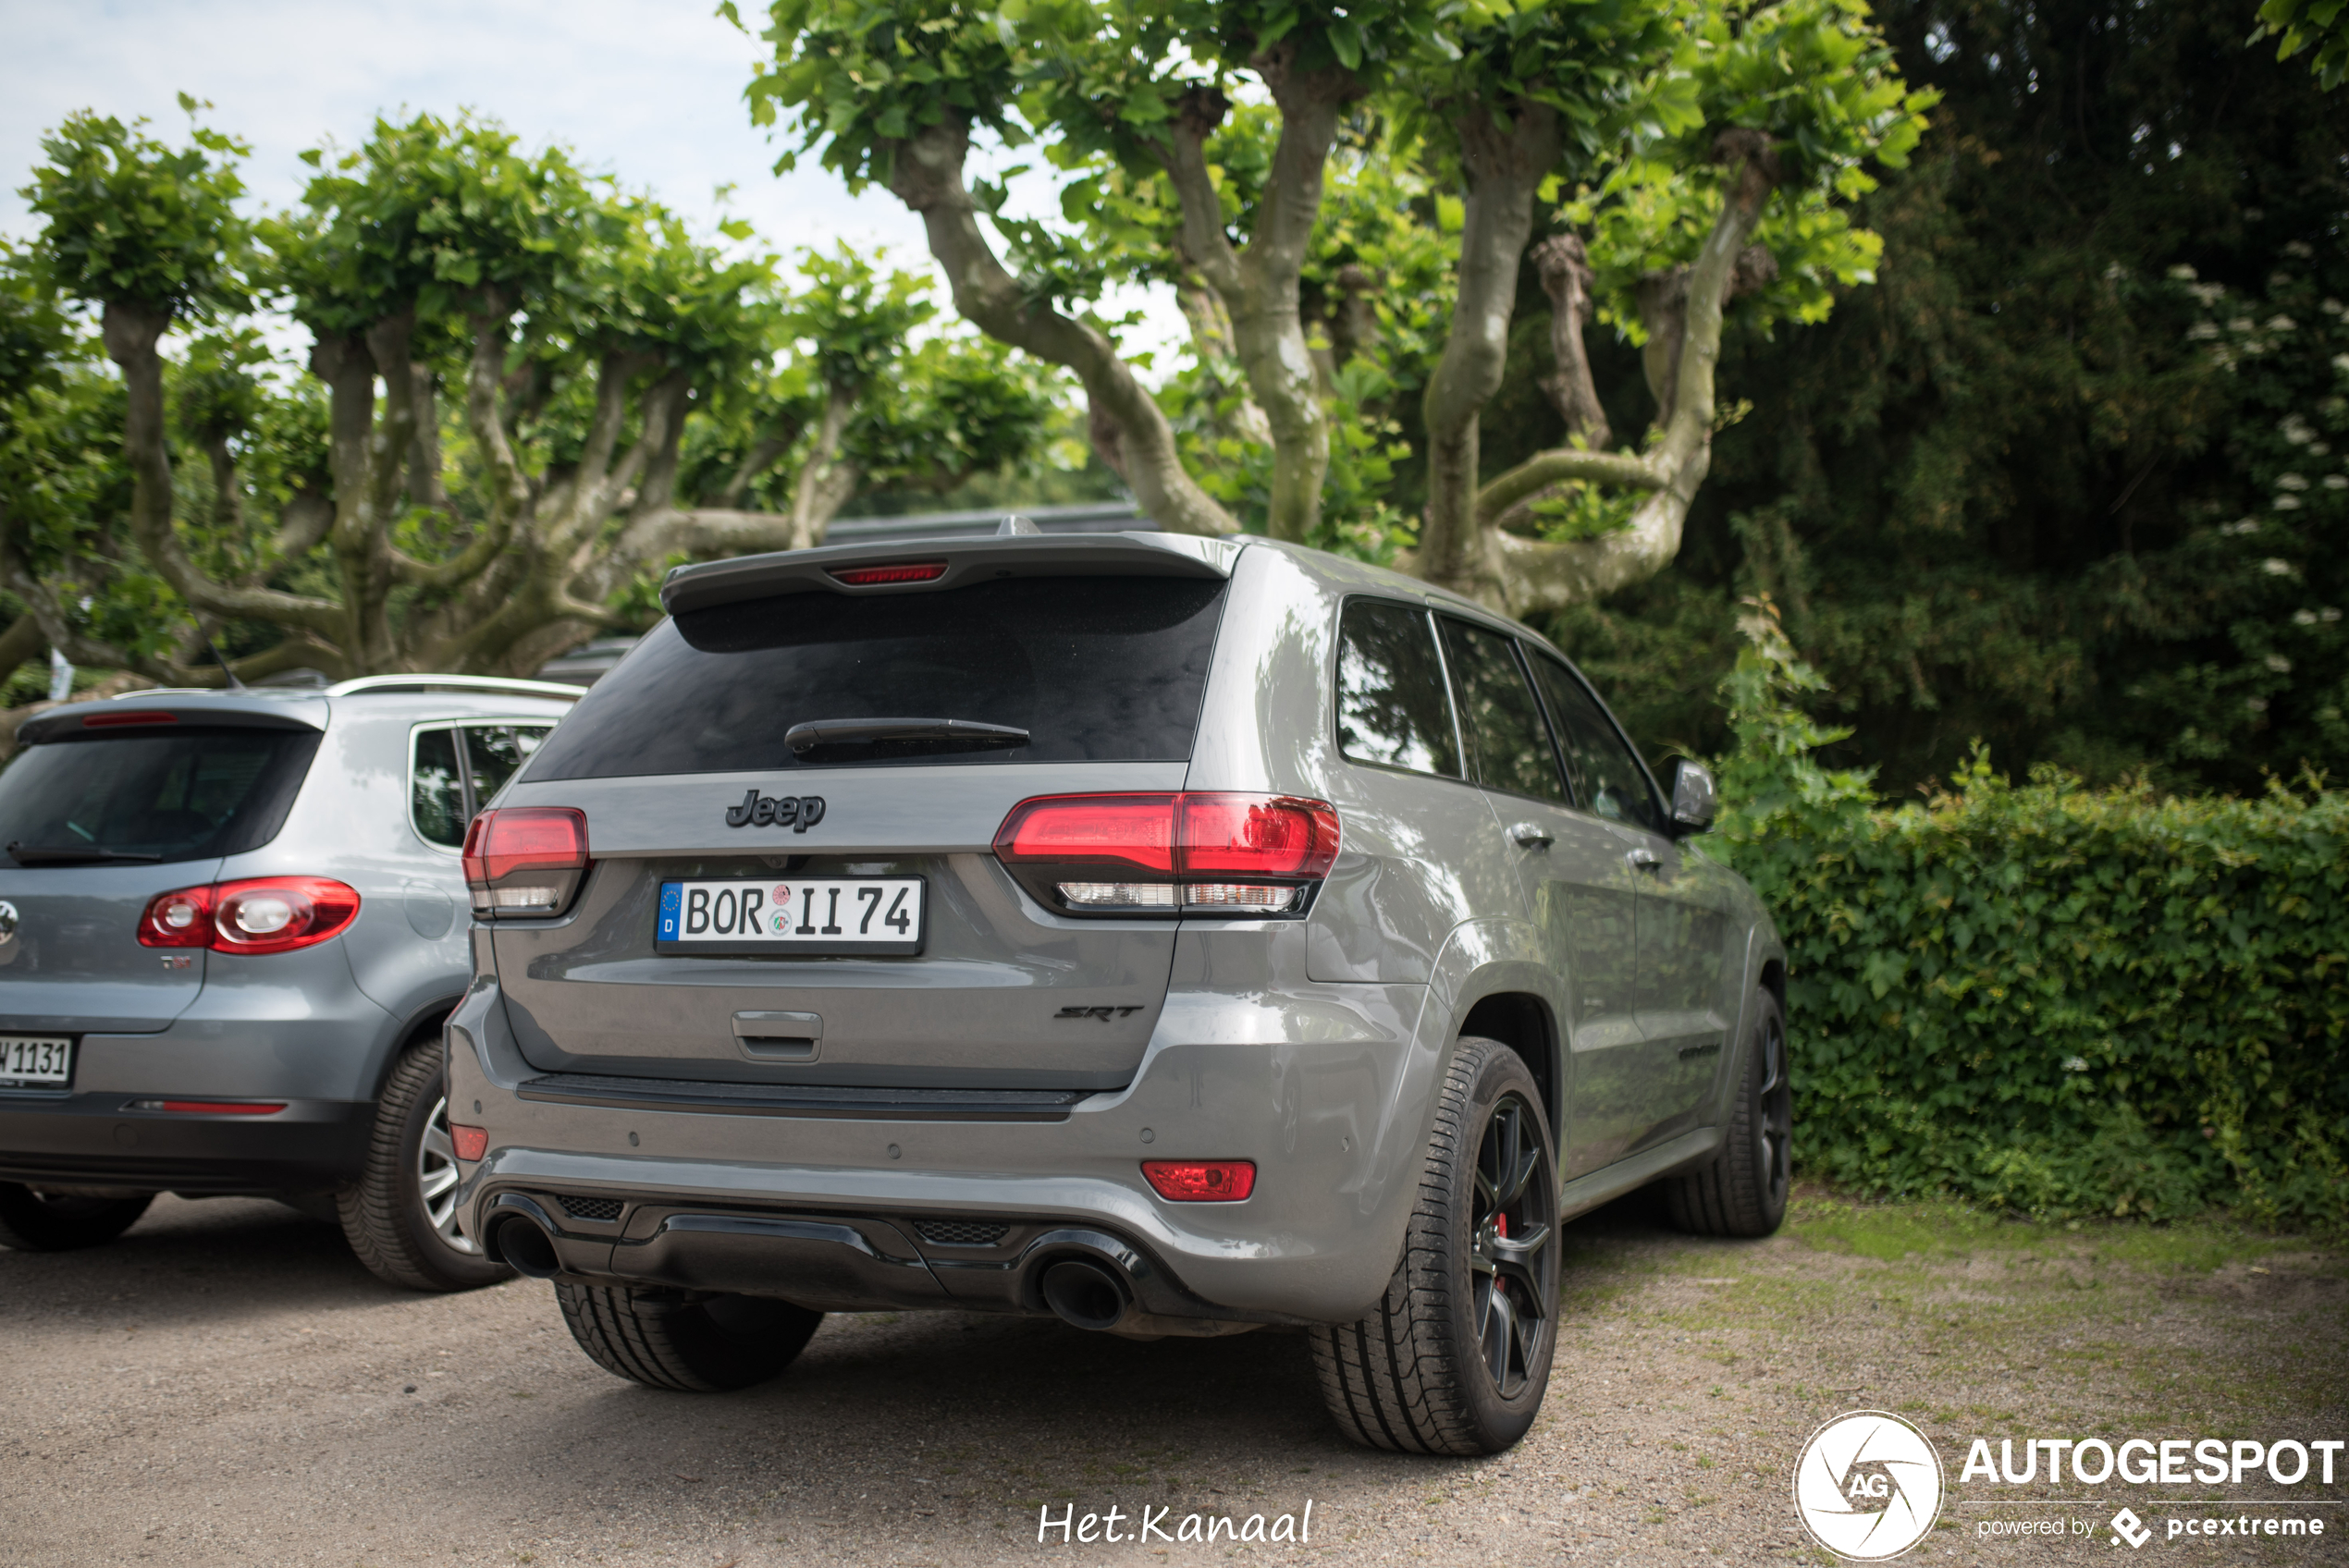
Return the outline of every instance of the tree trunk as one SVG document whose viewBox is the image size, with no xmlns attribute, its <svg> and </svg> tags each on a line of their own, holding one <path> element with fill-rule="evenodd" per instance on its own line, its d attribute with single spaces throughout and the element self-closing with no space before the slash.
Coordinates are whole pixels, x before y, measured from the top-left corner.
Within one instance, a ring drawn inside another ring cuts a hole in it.
<svg viewBox="0 0 2349 1568">
<path fill-rule="evenodd" d="M 789 548 L 807 548 L 822 544 L 832 518 L 855 490 L 858 480 L 856 466 L 839 458 L 840 447 L 855 401 L 847 388 L 829 387 L 826 404 L 811 449 L 794 484 Z"/>
<path fill-rule="evenodd" d="M 1445 345 L 1422 399 L 1428 438 L 1429 497 L 1417 559 L 1418 573 L 1431 582 L 1489 603 L 1499 603 L 1502 592 L 1489 554 L 1478 547 L 1477 497 L 1481 409 L 1502 383 L 1520 262 L 1531 228 L 1533 195 L 1560 153 L 1556 113 L 1544 105 L 1518 103 L 1505 129 L 1482 104 L 1464 115 L 1457 126 L 1466 186 L 1457 302 Z"/>
<path fill-rule="evenodd" d="M 991 337 L 1076 373 L 1092 406 L 1115 424 L 1126 478 L 1143 509 L 1168 531 L 1215 536 L 1237 532 L 1237 522 L 1194 482 L 1182 467 L 1171 424 L 1101 331 L 1043 304 L 1024 304 L 1016 285 L 981 233 L 963 174 L 968 141 L 967 124 L 953 118 L 890 147 L 892 190 L 923 219 L 930 251 L 945 273 L 959 313 Z"/>
<path fill-rule="evenodd" d="M 1554 373 L 1539 382 L 1564 421 L 1569 444 L 1602 452 L 1611 444 L 1612 433 L 1596 391 L 1587 354 L 1585 333 L 1594 310 L 1591 290 L 1594 279 L 1581 239 L 1567 233 L 1543 241 L 1533 252 L 1539 277 L 1551 302 Z"/>
<path fill-rule="evenodd" d="M 1226 384 L 1227 367 L 1237 368 L 1237 353 L 1231 315 L 1221 296 L 1186 259 L 1175 285 L 1176 299 L 1189 325 L 1195 356 L 1222 386 Z M 1271 447 L 1274 439 L 1270 421 L 1246 387 L 1245 372 L 1240 376 L 1242 390 L 1225 424 L 1231 435 L 1253 445 Z"/>
<path fill-rule="evenodd" d="M 1652 323 L 1677 333 L 1679 349 L 1669 368 L 1671 400 L 1659 416 L 1659 437 L 1640 456 L 1566 448 L 1542 453 L 1484 486 L 1476 496 L 1477 548 L 1508 610 L 1519 615 L 1585 602 L 1656 574 L 1676 558 L 1687 511 L 1709 471 L 1715 407 L 1715 381 L 1726 304 L 1741 278 L 1757 279 L 1768 258 L 1751 254 L 1746 244 L 1780 175 L 1775 153 L 1761 133 L 1737 129 L 1716 141 L 1716 160 L 1733 165 L 1723 206 L 1670 310 L 1672 319 Z M 1633 485 L 1650 491 L 1624 530 L 1596 538 L 1557 544 L 1525 538 L 1493 526 L 1507 508 L 1553 484 L 1573 479 Z"/>
<path fill-rule="evenodd" d="M 1302 541 L 1317 529 L 1331 449 L 1323 389 L 1306 336 L 1300 307 L 1300 278 L 1322 203 L 1326 164 L 1345 106 L 1362 91 L 1351 71 L 1297 71 L 1290 65 L 1291 46 L 1285 43 L 1259 57 L 1255 65 L 1282 114 L 1281 129 L 1248 246 L 1236 251 L 1226 236 L 1221 201 L 1206 160 L 1204 144 L 1228 111 L 1228 100 L 1211 88 L 1196 89 L 1186 96 L 1169 129 L 1164 164 L 1181 203 L 1181 250 L 1227 306 L 1237 358 L 1273 436 L 1273 465 L 1267 524 L 1273 537 Z"/>
</svg>

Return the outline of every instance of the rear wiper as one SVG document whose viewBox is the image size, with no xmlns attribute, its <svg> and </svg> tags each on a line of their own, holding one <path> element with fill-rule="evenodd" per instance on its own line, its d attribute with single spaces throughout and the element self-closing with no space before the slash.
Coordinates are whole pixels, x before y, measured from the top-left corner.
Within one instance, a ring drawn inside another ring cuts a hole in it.
<svg viewBox="0 0 2349 1568">
<path fill-rule="evenodd" d="M 786 733 L 786 743 L 795 754 L 804 755 L 821 747 L 848 746 L 885 747 L 892 751 L 1012 749 L 1030 744 L 1030 731 L 1018 728 L 953 719 L 878 717 L 816 720 L 793 725 Z"/>
<path fill-rule="evenodd" d="M 125 851 L 89 846 L 42 847 L 12 842 L 6 846 L 6 851 L 22 867 L 101 863 L 157 863 L 163 858 L 160 852 Z"/>
</svg>

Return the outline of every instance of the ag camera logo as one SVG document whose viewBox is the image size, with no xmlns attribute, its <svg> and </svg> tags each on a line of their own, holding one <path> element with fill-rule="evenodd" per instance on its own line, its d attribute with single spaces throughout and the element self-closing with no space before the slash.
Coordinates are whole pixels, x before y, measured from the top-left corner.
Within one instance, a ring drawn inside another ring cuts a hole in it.
<svg viewBox="0 0 2349 1568">
<path fill-rule="evenodd" d="M 1907 1552 L 1931 1531 L 1939 1513 L 1945 1480 L 1937 1452 L 1918 1427 L 1897 1415 L 1878 1411 L 1858 1411 L 1838 1416 L 1818 1428 L 1804 1446 L 1794 1471 L 1793 1494 L 1798 1513 L 1813 1538 L 1828 1551 L 1853 1562 L 1882 1562 Z"/>
</svg>

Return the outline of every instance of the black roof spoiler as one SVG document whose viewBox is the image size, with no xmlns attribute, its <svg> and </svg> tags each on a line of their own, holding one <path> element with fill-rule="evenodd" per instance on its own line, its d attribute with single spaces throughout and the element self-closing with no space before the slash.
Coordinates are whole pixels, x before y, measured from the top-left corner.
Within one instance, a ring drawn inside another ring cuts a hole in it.
<svg viewBox="0 0 2349 1568">
<path fill-rule="evenodd" d="M 258 697 L 238 692 L 175 690 L 132 692 L 115 698 L 62 704 L 29 718 L 17 731 L 18 744 L 28 745 L 64 739 L 151 734 L 189 728 L 221 728 L 323 730 L 326 727 L 328 707 L 314 692 Z"/>
<path fill-rule="evenodd" d="M 999 577 L 1114 575 L 1227 578 L 1243 542 L 1157 533 L 1025 535 L 844 545 L 738 557 L 673 569 L 664 581 L 660 594 L 664 608 L 672 615 L 751 599 L 819 591 L 855 595 L 943 590 Z M 860 569 L 932 566 L 943 568 L 939 573 L 917 580 L 861 583 L 842 581 L 841 574 Z"/>
</svg>

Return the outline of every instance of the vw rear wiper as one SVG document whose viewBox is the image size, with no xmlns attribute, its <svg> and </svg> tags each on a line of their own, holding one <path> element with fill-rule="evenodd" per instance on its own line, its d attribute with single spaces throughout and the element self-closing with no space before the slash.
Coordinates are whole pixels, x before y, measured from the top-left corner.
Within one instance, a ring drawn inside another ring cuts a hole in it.
<svg viewBox="0 0 2349 1568">
<path fill-rule="evenodd" d="M 794 754 L 805 755 L 821 747 L 859 746 L 919 749 L 987 750 L 1022 747 L 1030 743 L 1030 731 L 1019 728 L 953 719 L 879 717 L 830 719 L 796 723 L 786 731 L 786 743 Z"/>
<path fill-rule="evenodd" d="M 163 858 L 160 852 L 126 851 L 86 846 L 42 847 L 12 842 L 6 846 L 6 851 L 22 867 L 101 863 L 157 863 Z"/>
</svg>

